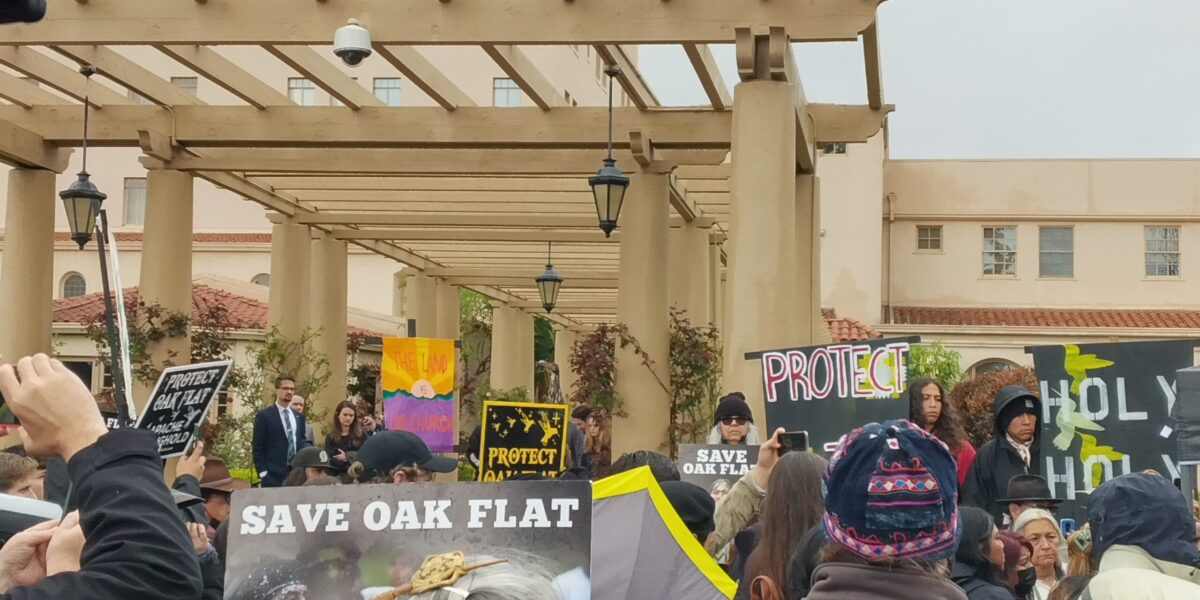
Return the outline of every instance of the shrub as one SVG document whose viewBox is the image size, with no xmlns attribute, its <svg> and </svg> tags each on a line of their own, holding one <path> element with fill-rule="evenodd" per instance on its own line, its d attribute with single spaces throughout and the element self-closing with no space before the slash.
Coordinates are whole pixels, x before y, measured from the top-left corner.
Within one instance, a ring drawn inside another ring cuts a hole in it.
<svg viewBox="0 0 1200 600">
<path fill-rule="evenodd" d="M 995 437 L 995 427 L 994 406 L 996 393 L 1004 387 L 1011 385 L 1022 385 L 1034 393 L 1038 394 L 1038 384 L 1034 370 L 1025 366 L 1013 369 L 988 373 L 959 383 L 950 393 L 951 401 L 958 411 L 969 440 L 977 448 Z"/>
</svg>

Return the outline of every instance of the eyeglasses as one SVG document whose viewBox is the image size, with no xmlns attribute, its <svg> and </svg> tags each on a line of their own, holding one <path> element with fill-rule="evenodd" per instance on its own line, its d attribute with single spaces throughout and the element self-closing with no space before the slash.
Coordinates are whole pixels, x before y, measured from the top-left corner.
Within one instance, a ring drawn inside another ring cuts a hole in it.
<svg viewBox="0 0 1200 600">
<path fill-rule="evenodd" d="M 731 416 L 727 417 L 723 417 L 721 420 L 722 424 L 729 426 L 741 425 L 747 423 L 749 419 L 747 417 L 735 416 Z"/>
</svg>

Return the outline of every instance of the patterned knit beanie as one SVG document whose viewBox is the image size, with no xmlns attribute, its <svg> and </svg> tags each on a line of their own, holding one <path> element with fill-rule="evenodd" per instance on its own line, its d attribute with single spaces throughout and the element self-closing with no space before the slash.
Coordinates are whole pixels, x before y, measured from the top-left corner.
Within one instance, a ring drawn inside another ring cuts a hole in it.
<svg viewBox="0 0 1200 600">
<path fill-rule="evenodd" d="M 823 524 L 827 537 L 862 559 L 918 559 L 934 561 L 950 558 L 955 554 L 961 531 L 956 501 L 958 490 L 956 464 L 946 445 L 938 439 L 906 420 L 893 420 L 881 424 L 873 423 L 854 430 L 840 443 L 824 475 L 825 512 Z"/>
</svg>

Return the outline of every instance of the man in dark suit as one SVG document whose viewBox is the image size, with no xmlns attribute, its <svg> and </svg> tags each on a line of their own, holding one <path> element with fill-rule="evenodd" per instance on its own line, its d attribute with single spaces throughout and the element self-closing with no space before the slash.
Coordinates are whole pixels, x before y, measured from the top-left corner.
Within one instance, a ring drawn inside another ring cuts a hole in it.
<svg viewBox="0 0 1200 600">
<path fill-rule="evenodd" d="M 299 450 L 313 444 L 305 438 L 306 421 L 304 415 L 290 408 L 290 401 L 296 389 L 295 379 L 289 376 L 279 376 L 275 382 L 276 402 L 258 413 L 255 420 L 252 445 L 255 467 L 264 487 L 279 487 L 288 474 L 292 461 Z"/>
</svg>

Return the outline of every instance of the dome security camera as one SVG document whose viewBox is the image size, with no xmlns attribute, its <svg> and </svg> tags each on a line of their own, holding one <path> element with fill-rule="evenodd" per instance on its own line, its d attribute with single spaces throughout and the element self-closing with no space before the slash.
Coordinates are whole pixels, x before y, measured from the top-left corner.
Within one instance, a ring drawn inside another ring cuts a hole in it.
<svg viewBox="0 0 1200 600">
<path fill-rule="evenodd" d="M 355 19 L 350 19 L 347 24 L 336 30 L 334 40 L 334 54 L 340 58 L 348 66 L 355 67 L 372 54 L 372 49 L 370 32 Z"/>
</svg>

